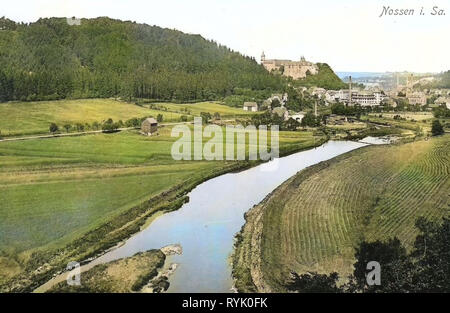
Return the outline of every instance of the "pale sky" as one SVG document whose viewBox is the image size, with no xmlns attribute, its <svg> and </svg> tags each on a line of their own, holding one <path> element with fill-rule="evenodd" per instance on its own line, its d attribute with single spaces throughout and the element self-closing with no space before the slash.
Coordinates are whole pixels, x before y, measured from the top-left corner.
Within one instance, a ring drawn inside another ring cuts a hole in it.
<svg viewBox="0 0 450 313">
<path fill-rule="evenodd" d="M 275 0 L 112 0 L 0 0 L 0 16 L 5 16 L 15 21 L 34 22 L 40 17 L 68 17 L 72 16 L 90 18 L 103 16 L 181 30 L 187 33 L 201 34 L 205 38 L 214 40 L 244 54 L 255 57 L 259 61 L 263 49 L 267 58 L 278 58 L 298 60 L 303 54 L 307 60 L 329 63 L 335 71 L 393 71 L 438 72 L 450 69 L 450 0 Z M 379 17 L 384 6 L 401 9 L 415 9 L 415 16 L 389 16 Z M 445 10 L 446 16 L 430 16 L 433 5 Z M 419 15 L 422 6 L 427 15 Z"/>
</svg>

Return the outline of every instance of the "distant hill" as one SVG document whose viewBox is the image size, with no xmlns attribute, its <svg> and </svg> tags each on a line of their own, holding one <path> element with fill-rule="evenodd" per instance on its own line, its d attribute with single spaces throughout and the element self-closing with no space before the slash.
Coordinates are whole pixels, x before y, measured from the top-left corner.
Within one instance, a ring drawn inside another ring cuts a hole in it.
<svg viewBox="0 0 450 313">
<path fill-rule="evenodd" d="M 347 88 L 347 84 L 344 83 L 334 72 L 328 64 L 324 63 L 317 63 L 319 70 L 316 75 L 309 75 L 303 79 L 296 80 L 295 83 L 298 86 L 310 87 L 314 86 L 329 89 L 335 90 Z"/>
<path fill-rule="evenodd" d="M 390 75 L 392 75 L 392 73 L 384 72 L 336 72 L 337 76 L 343 80 L 348 79 L 349 76 L 352 76 L 352 78 L 369 78 L 380 77 Z"/>
<path fill-rule="evenodd" d="M 439 74 L 434 77 L 436 77 L 436 81 L 432 84 L 432 87 L 437 88 L 445 88 L 450 89 L 450 70 Z"/>
<path fill-rule="evenodd" d="M 283 89 L 284 79 L 270 74 L 252 58 L 244 56 L 212 41 L 208 41 L 199 35 L 191 35 L 174 30 L 102 17 L 93 19 L 81 19 L 81 25 L 68 25 L 66 18 L 46 18 L 30 24 L 19 24 L 4 18 L 0 18 L 0 101 L 15 100 L 49 100 L 69 97 L 74 98 L 108 97 L 143 98 L 186 101 L 191 100 L 214 100 L 233 94 L 235 88 L 278 91 Z"/>
</svg>

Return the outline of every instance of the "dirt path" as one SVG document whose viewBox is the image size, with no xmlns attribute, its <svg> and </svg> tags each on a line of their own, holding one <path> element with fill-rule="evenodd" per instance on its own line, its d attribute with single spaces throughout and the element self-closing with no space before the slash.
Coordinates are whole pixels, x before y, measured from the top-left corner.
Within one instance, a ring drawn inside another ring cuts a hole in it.
<svg viewBox="0 0 450 313">
<path fill-rule="evenodd" d="M 102 130 L 96 130 L 94 131 L 86 131 L 82 132 L 64 133 L 52 134 L 42 135 L 38 135 L 22 137 L 6 138 L 0 139 L 0 142 L 12 141 L 29 140 L 36 139 L 57 138 L 62 137 L 79 136 L 91 134 L 101 133 L 104 131 Z M 176 122 L 172 123 L 167 123 L 159 124 L 162 126 L 180 125 L 183 124 L 192 124 L 192 122 Z M 118 128 L 117 131 L 121 131 L 135 129 L 139 129 L 135 127 L 126 127 L 124 128 Z"/>
</svg>

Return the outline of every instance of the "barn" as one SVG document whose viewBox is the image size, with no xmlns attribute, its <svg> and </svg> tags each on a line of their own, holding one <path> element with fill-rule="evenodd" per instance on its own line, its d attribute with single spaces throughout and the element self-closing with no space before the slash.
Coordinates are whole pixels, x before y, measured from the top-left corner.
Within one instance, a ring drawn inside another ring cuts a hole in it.
<svg viewBox="0 0 450 313">
<path fill-rule="evenodd" d="M 243 109 L 244 110 L 246 111 L 250 111 L 254 112 L 258 111 L 258 104 L 255 102 L 244 102 Z"/>
<path fill-rule="evenodd" d="M 142 122 L 141 127 L 141 132 L 146 135 L 150 136 L 155 133 L 157 132 L 158 125 L 157 121 L 153 118 L 147 118 Z"/>
</svg>

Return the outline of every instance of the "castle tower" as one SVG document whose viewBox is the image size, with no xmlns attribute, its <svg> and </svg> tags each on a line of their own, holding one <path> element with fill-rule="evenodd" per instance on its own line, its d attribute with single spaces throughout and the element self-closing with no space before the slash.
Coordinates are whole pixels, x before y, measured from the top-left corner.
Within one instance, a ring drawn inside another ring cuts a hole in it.
<svg viewBox="0 0 450 313">
<path fill-rule="evenodd" d="M 408 83 L 408 87 L 412 87 L 414 82 L 414 78 L 412 72 L 409 77 Z"/>
<path fill-rule="evenodd" d="M 261 55 L 261 62 L 262 64 L 265 60 L 265 57 L 264 50 Z"/>
</svg>

